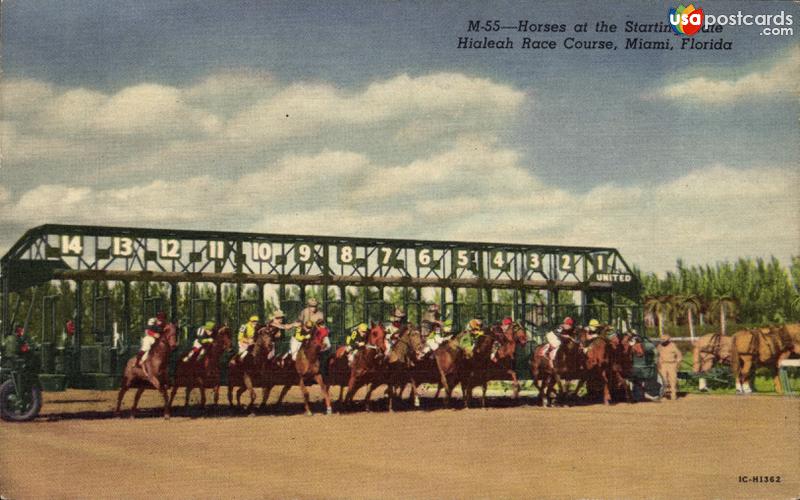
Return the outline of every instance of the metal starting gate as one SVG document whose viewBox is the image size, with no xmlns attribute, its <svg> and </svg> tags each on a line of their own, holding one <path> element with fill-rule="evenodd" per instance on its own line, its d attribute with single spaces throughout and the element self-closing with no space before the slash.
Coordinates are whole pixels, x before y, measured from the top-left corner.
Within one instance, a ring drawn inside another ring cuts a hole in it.
<svg viewBox="0 0 800 500">
<path fill-rule="evenodd" d="M 11 333 L 21 299 L 26 300 L 42 320 L 33 335 L 41 344 L 43 379 L 46 388 L 82 387 L 115 388 L 125 361 L 137 351 L 146 319 L 163 310 L 179 326 L 181 346 L 186 347 L 195 328 L 209 319 L 235 328 L 253 314 L 262 318 L 278 306 L 293 320 L 311 295 L 317 298 L 331 328 L 333 344 L 341 343 L 349 328 L 362 321 L 384 321 L 396 306 L 405 309 L 411 322 L 419 322 L 429 303 L 439 303 L 443 316 L 452 319 L 458 329 L 475 316 L 493 324 L 510 315 L 538 336 L 568 315 L 585 325 L 591 317 L 614 324 L 618 329 L 642 329 L 641 283 L 616 249 L 608 248 L 358 238 L 64 225 L 43 225 L 27 231 L 0 260 L 2 334 Z M 48 285 L 48 290 L 69 290 L 69 305 L 62 293 L 36 294 Z M 75 335 L 66 336 L 65 322 L 74 324 Z"/>
</svg>

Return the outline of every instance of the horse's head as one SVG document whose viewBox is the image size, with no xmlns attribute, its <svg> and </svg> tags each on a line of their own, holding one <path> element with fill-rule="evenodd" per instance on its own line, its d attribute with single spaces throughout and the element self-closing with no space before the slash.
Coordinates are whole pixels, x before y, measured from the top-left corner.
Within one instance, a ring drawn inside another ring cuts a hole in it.
<svg viewBox="0 0 800 500">
<path fill-rule="evenodd" d="M 272 350 L 275 342 L 273 337 L 270 333 L 269 328 L 265 327 L 262 327 L 257 330 L 254 340 L 253 354 L 255 358 L 261 354 L 268 355 Z"/>
<path fill-rule="evenodd" d="M 171 323 L 166 323 L 164 327 L 162 332 L 161 337 L 172 352 L 177 346 L 177 328 L 175 324 Z"/>
<path fill-rule="evenodd" d="M 640 358 L 644 357 L 645 353 L 645 349 L 644 344 L 642 338 L 638 335 L 632 335 L 628 334 L 624 339 L 624 344 L 632 351 L 635 356 Z"/>
<path fill-rule="evenodd" d="M 425 343 L 420 329 L 415 327 L 411 327 L 408 331 L 407 336 L 409 344 L 415 355 L 417 359 L 421 359 L 424 354 Z"/>
<path fill-rule="evenodd" d="M 385 350 L 385 338 L 386 334 L 385 329 L 379 321 L 378 323 L 372 323 L 367 336 L 367 343 L 370 345 L 379 346 L 382 351 Z"/>
<path fill-rule="evenodd" d="M 220 344 L 222 351 L 229 351 L 232 347 L 232 336 L 230 326 L 224 325 L 215 331 L 214 338 L 215 344 Z"/>
<path fill-rule="evenodd" d="M 526 345 L 528 340 L 528 336 L 526 331 L 523 326 L 516 322 L 512 324 L 510 329 L 512 334 L 512 339 L 520 345 Z"/>
</svg>

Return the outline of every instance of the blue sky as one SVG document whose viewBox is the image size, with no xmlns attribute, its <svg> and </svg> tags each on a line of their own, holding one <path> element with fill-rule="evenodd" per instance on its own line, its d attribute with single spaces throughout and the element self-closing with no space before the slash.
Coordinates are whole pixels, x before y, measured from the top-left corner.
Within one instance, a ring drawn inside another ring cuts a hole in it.
<svg viewBox="0 0 800 500">
<path fill-rule="evenodd" d="M 616 246 L 645 270 L 664 271 L 679 257 L 702 263 L 748 255 L 776 255 L 784 261 L 800 247 L 798 156 L 798 36 L 764 37 L 753 27 L 726 27 L 722 34 L 698 34 L 696 40 L 723 38 L 734 43 L 731 51 L 685 51 L 674 34 L 527 35 L 561 42 L 567 36 L 623 42 L 628 35 L 655 40 L 673 39 L 677 50 L 468 51 L 454 48 L 470 19 L 528 20 L 571 25 L 581 22 L 664 22 L 670 3 L 610 2 L 46 2 L 9 0 L 2 3 L 3 163 L 0 173 L 1 247 L 6 247 L 28 226 L 45 221 L 387 236 L 473 239 Z M 703 2 L 706 13 L 790 13 L 800 23 L 798 3 Z M 281 195 L 258 210 L 226 193 L 259 183 L 274 184 Z M 224 207 L 202 214 L 198 194 L 183 193 L 187 186 L 220 196 Z M 146 193 L 175 192 L 160 207 L 142 208 L 133 201 Z M 372 201 L 372 196 L 409 201 L 389 211 Z M 307 193 L 317 189 L 322 200 L 309 205 Z M 332 227 L 319 222 L 327 214 L 340 222 Z M 322 170 L 325 184 L 313 184 Z M 519 43 L 523 34 L 506 33 Z"/>
</svg>

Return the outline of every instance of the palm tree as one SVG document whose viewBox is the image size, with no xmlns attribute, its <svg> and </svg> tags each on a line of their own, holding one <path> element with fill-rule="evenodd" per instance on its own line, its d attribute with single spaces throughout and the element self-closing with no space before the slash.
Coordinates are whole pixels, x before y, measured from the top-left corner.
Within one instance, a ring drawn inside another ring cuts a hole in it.
<svg viewBox="0 0 800 500">
<path fill-rule="evenodd" d="M 737 300 L 732 295 L 722 294 L 714 298 L 710 307 L 711 311 L 717 312 L 719 313 L 721 334 L 726 336 L 726 318 L 733 318 L 738 304 Z"/>
<path fill-rule="evenodd" d="M 679 296 L 676 299 L 676 304 L 678 309 L 687 315 L 687 320 L 689 327 L 690 337 L 693 341 L 695 336 L 694 321 L 694 315 L 700 311 L 702 306 L 700 297 L 694 293 L 689 295 Z"/>
<path fill-rule="evenodd" d="M 671 312 L 673 309 L 673 297 L 670 295 L 662 295 L 658 296 L 649 296 L 645 298 L 644 306 L 647 313 L 655 315 L 658 320 L 659 336 L 663 335 L 664 331 L 663 330 L 665 319 Z"/>
</svg>

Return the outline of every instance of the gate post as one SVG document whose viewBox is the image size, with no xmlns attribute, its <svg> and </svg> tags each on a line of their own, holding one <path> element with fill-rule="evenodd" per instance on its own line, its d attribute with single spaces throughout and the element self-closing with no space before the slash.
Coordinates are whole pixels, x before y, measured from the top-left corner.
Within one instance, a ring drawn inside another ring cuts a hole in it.
<svg viewBox="0 0 800 500">
<path fill-rule="evenodd" d="M 222 284 L 223 283 L 219 282 L 215 284 L 215 320 L 217 325 L 222 325 Z M 235 327 L 238 328 L 238 325 Z"/>
<path fill-rule="evenodd" d="M 76 283 L 75 323 L 74 349 L 71 373 L 72 377 L 77 377 L 81 369 L 81 355 L 82 333 L 83 307 L 83 282 L 79 280 Z"/>
<path fill-rule="evenodd" d="M 0 335 L 2 338 L 11 333 L 11 325 L 9 325 L 10 318 L 9 315 L 10 288 L 9 279 L 9 271 L 7 263 L 3 268 L 4 275 L 2 277 L 2 284 L 1 282 L 2 290 L 2 328 L 0 328 Z"/>
<path fill-rule="evenodd" d="M 175 325 L 179 327 L 178 314 L 178 282 L 171 282 L 170 287 L 171 287 L 170 292 L 171 295 L 170 300 L 170 319 Z"/>
<path fill-rule="evenodd" d="M 265 308 L 265 300 L 264 283 L 260 283 L 258 286 L 258 298 L 259 302 L 258 309 L 259 316 L 266 324 L 267 322 L 265 315 L 266 315 Z M 327 318 L 327 309 L 325 312 Z"/>
</svg>

